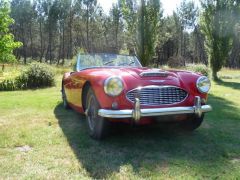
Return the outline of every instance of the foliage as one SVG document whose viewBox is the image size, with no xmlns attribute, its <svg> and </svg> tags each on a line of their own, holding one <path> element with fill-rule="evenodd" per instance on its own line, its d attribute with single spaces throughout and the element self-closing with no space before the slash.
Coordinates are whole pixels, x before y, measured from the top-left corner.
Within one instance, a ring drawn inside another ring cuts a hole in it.
<svg viewBox="0 0 240 180">
<path fill-rule="evenodd" d="M 13 75 L 10 75 L 6 76 L 2 82 L 0 82 L 0 91 L 7 91 L 25 89 L 41 88 L 46 87 L 50 87 L 54 85 L 55 84 L 54 75 L 56 71 L 57 73 L 57 67 L 55 71 L 54 70 L 54 69 L 48 65 L 42 63 L 38 63 L 34 62 L 35 63 L 31 63 L 26 69 L 24 69 L 20 74 L 16 72 L 14 76 L 14 70 L 13 72 L 9 72 L 9 74 L 13 73 Z M 61 72 L 66 71 L 65 69 L 61 68 Z"/>
<path fill-rule="evenodd" d="M 13 79 L 6 79 L 1 82 L 0 83 L 0 91 L 11 91 L 19 89 L 18 88 L 16 81 Z"/>
<path fill-rule="evenodd" d="M 197 17 L 198 17 L 198 9 L 195 5 L 193 1 L 185 2 L 187 1 L 182 1 L 180 5 L 177 9 L 177 14 L 178 14 L 181 25 L 184 29 L 191 29 L 195 26 Z"/>
<path fill-rule="evenodd" d="M 218 70 L 219 72 L 226 62 L 231 48 L 230 44 L 231 36 L 231 28 L 232 30 L 231 21 L 231 16 L 233 1 L 215 0 L 213 1 L 203 1 L 202 4 L 204 10 L 201 16 L 201 29 L 204 34 L 206 38 L 205 44 L 210 62 L 210 64 L 212 71 L 213 79 L 218 79 L 217 74 Z"/>
<path fill-rule="evenodd" d="M 202 64 L 187 64 L 186 69 L 192 71 L 199 73 L 200 73 L 205 76 L 209 76 L 209 69 L 206 65 Z"/>
<path fill-rule="evenodd" d="M 17 76 L 16 82 L 19 88 L 24 89 L 40 88 L 45 87 L 50 87 L 54 85 L 55 84 L 54 79 L 54 73 L 53 69 L 49 66 L 45 64 L 41 63 L 31 63 L 29 67 L 24 71 L 22 73 L 18 78 Z"/>
<path fill-rule="evenodd" d="M 136 0 L 121 0 L 121 4 L 120 5 L 123 18 L 125 22 L 125 26 L 127 30 L 126 35 L 125 34 L 127 41 L 127 49 L 129 50 L 129 54 L 135 54 L 135 49 L 134 49 L 136 45 L 136 39 L 137 37 L 133 35 L 136 34 L 137 22 L 137 13 L 138 7 L 137 9 L 137 4 Z"/>
<path fill-rule="evenodd" d="M 74 1 L 64 0 L 11 0 L 11 17 L 16 21 L 11 27 L 11 31 L 14 35 L 16 39 L 22 41 L 24 45 L 20 48 L 13 51 L 16 57 L 27 64 L 27 59 L 32 59 L 60 65 L 68 64 L 72 57 L 78 54 L 79 49 L 83 49 L 87 52 L 118 53 L 126 52 L 132 55 L 137 55 L 144 66 L 153 63 L 157 65 L 162 65 L 167 64 L 168 59 L 172 56 L 182 56 L 187 63 L 203 63 L 208 65 L 207 53 L 204 44 L 207 46 L 208 54 L 212 54 L 210 59 L 220 59 L 219 62 L 224 61 L 223 65 L 234 68 L 240 67 L 240 61 L 239 16 L 240 3 L 237 1 L 215 1 L 202 0 L 203 4 L 200 10 L 196 6 L 193 1 L 182 1 L 176 11 L 171 15 L 166 14 L 162 9 L 161 3 L 157 0 L 119 0 L 113 4 L 109 12 L 104 12 L 97 0 L 78 0 Z M 209 35 L 207 35 L 208 30 L 216 32 Z M 214 48 L 217 49 L 215 54 L 210 50 Z M 226 46 L 225 51 L 219 50 Z M 217 64 L 215 69 L 219 69 L 218 62 Z M 200 18 L 198 13 L 202 12 Z M 213 38 L 213 34 L 217 36 Z"/>
<path fill-rule="evenodd" d="M 195 28 L 196 21 L 198 12 L 198 10 L 195 6 L 194 2 L 192 1 L 188 2 L 184 1 L 182 1 L 180 5 L 177 9 L 177 12 L 174 13 L 174 17 L 176 25 L 178 29 L 178 33 L 177 31 L 178 37 L 178 50 L 177 55 L 180 56 L 186 56 L 186 44 L 187 38 L 184 33 L 184 31 L 191 30 Z"/>
<path fill-rule="evenodd" d="M 137 54 L 143 66 L 147 66 L 150 60 L 152 59 L 155 52 L 156 42 L 157 44 L 158 35 L 159 21 L 162 15 L 161 11 L 160 2 L 157 0 L 141 0 L 140 9 L 138 10 L 137 27 L 137 37 L 136 42 Z"/>
<path fill-rule="evenodd" d="M 9 26 L 14 23 L 14 21 L 9 15 L 10 11 L 9 8 L 9 4 L 5 1 L 0 1 L 0 63 L 9 63 L 15 61 L 15 57 L 13 54 L 13 50 L 21 46 L 22 44 L 19 42 L 15 42 L 14 40 L 14 36 L 9 31 Z"/>
</svg>

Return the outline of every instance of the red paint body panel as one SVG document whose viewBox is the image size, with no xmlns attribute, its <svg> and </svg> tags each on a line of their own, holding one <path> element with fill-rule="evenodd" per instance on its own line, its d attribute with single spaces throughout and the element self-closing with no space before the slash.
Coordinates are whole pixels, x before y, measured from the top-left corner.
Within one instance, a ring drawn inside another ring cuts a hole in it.
<svg viewBox="0 0 240 180">
<path fill-rule="evenodd" d="M 190 106 L 194 106 L 194 97 L 199 96 L 202 98 L 207 99 L 207 94 L 203 94 L 199 92 L 196 86 L 196 80 L 202 75 L 191 72 L 185 71 L 167 71 L 168 76 L 164 77 L 141 77 L 140 73 L 152 70 L 148 68 L 115 67 L 117 68 L 110 67 L 108 68 L 98 67 L 100 68 L 94 68 L 82 70 L 78 72 L 69 73 L 65 73 L 63 79 L 63 84 L 68 102 L 77 112 L 83 113 L 84 111 L 82 103 L 82 89 L 85 83 L 89 82 L 97 98 L 101 108 L 106 109 L 112 109 L 112 102 L 118 102 L 118 109 L 133 109 L 133 103 L 129 101 L 126 97 L 126 93 L 130 90 L 143 86 L 152 85 L 164 86 L 165 85 L 176 86 L 181 88 L 188 92 L 188 97 L 182 102 L 177 104 L 156 106 L 141 106 L 141 108 L 154 108 L 167 107 Z M 105 94 L 103 86 L 104 86 L 104 81 L 111 76 L 118 76 L 122 78 L 124 85 L 124 89 L 120 95 L 116 97 L 111 97 Z M 158 82 L 154 82 L 150 80 L 159 80 Z"/>
</svg>

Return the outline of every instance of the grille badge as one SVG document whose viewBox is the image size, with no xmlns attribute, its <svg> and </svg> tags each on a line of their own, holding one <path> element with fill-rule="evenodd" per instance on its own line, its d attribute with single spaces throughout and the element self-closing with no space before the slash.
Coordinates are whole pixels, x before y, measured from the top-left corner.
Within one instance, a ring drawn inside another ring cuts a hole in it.
<svg viewBox="0 0 240 180">
<path fill-rule="evenodd" d="M 165 82 L 165 80 L 150 80 L 151 82 L 160 83 Z"/>
<path fill-rule="evenodd" d="M 164 71 L 157 70 L 159 71 L 153 70 L 155 71 L 148 71 L 140 73 L 140 76 L 143 77 L 164 77 L 168 76 L 168 72 Z"/>
</svg>

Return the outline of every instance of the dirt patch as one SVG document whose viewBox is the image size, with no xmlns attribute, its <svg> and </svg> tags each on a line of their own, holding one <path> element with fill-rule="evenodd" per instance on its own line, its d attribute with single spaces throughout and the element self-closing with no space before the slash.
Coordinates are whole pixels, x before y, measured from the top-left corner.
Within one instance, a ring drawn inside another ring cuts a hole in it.
<svg viewBox="0 0 240 180">
<path fill-rule="evenodd" d="M 16 151 L 17 150 L 21 152 L 28 152 L 32 150 L 32 147 L 31 147 L 27 145 L 23 145 L 25 146 L 16 147 Z"/>
</svg>

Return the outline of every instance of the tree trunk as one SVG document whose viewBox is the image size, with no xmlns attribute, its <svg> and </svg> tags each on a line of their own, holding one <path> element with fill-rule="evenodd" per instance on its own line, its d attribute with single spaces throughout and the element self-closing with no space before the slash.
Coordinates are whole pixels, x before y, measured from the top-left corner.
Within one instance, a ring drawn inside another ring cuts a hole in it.
<svg viewBox="0 0 240 180">
<path fill-rule="evenodd" d="M 238 39 L 238 37 L 235 37 L 233 40 L 233 46 L 230 56 L 229 60 L 229 64 L 230 68 L 237 68 L 237 61 L 239 60 L 240 48 L 240 43 Z"/>
<path fill-rule="evenodd" d="M 44 54 L 43 47 L 43 41 L 42 28 L 42 22 L 41 19 L 39 23 L 40 27 L 40 62 L 42 62 L 43 54 Z"/>
<path fill-rule="evenodd" d="M 86 24 L 87 32 L 87 49 L 89 53 L 89 3 L 88 1 L 87 8 L 87 20 Z"/>
<path fill-rule="evenodd" d="M 144 35 L 145 37 L 144 26 L 145 22 L 144 21 L 145 11 L 144 7 L 145 9 L 145 1 L 143 0 L 141 0 L 141 7 L 142 5 L 141 10 L 141 21 L 140 19 L 141 23 L 140 31 L 141 35 L 140 33 L 141 43 L 140 41 L 141 45 L 141 51 L 140 56 L 141 54 L 141 60 L 143 64 L 143 66 L 146 66 L 146 60 L 144 56 L 145 51 L 144 42 L 144 38 L 145 40 Z"/>
<path fill-rule="evenodd" d="M 61 27 L 60 25 L 59 39 L 59 45 L 58 52 L 57 65 L 59 65 L 61 57 L 63 56 L 61 56 L 62 54 L 62 38 L 61 31 Z"/>
<path fill-rule="evenodd" d="M 69 52 L 70 60 L 72 57 L 72 48 L 73 50 L 72 45 L 72 31 L 73 17 L 72 7 L 71 6 L 70 13 L 70 17 L 69 32 Z"/>
<path fill-rule="evenodd" d="M 27 48 L 25 38 L 25 36 L 23 24 L 21 24 L 22 39 L 23 47 L 23 49 L 24 53 L 23 52 L 24 60 L 24 64 L 28 63 L 27 62 Z"/>
<path fill-rule="evenodd" d="M 52 29 L 50 27 L 51 26 L 49 22 L 49 28 L 48 27 L 49 31 L 49 34 L 48 32 L 49 37 L 47 38 L 49 38 L 48 45 L 48 50 L 49 56 L 50 64 L 52 64 Z"/>
<path fill-rule="evenodd" d="M 65 25 L 64 24 L 66 23 L 63 22 L 63 28 L 62 41 L 62 65 L 64 65 L 65 61 L 64 63 L 65 59 Z"/>
<path fill-rule="evenodd" d="M 33 60 L 33 43 L 32 30 L 32 23 L 30 23 L 30 32 L 29 30 L 30 36 L 30 40 L 31 46 L 30 44 L 31 50 L 31 57 Z"/>
</svg>

